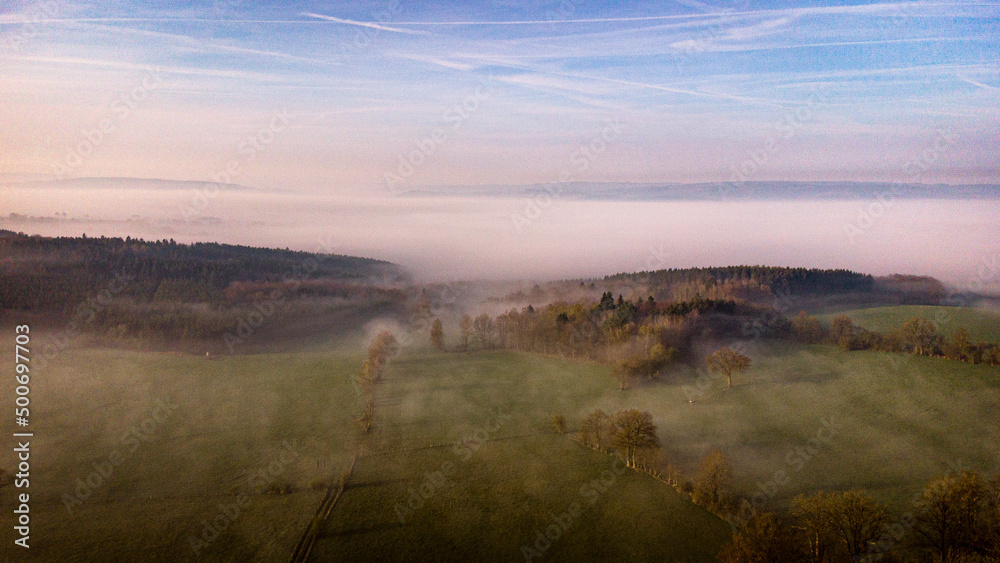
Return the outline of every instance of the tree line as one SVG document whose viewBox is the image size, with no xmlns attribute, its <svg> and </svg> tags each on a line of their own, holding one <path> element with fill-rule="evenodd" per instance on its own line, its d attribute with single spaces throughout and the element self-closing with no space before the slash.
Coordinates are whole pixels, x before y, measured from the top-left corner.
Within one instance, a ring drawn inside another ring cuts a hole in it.
<svg viewBox="0 0 1000 563">
<path fill-rule="evenodd" d="M 941 475 L 930 480 L 914 498 L 911 510 L 895 518 L 887 506 L 860 489 L 834 493 L 821 492 L 795 497 L 790 514 L 757 513 L 748 520 L 718 557 L 718 561 L 728 563 L 771 563 L 798 562 L 821 563 L 871 561 L 925 561 L 939 563 L 986 563 L 1000 560 L 1000 475 L 988 480 L 977 472 L 965 470 Z"/>
<path fill-rule="evenodd" d="M 373 340 L 369 346 L 366 359 L 362 365 L 357 376 L 357 382 L 362 401 L 362 407 L 361 414 L 356 420 L 364 433 L 369 432 L 374 416 L 375 401 L 374 396 L 375 386 L 382 378 L 385 369 L 390 359 L 399 352 L 398 342 L 391 331 L 386 330 L 379 333 Z"/>
<path fill-rule="evenodd" d="M 632 381 L 656 378 L 663 370 L 676 361 L 701 361 L 692 353 L 697 340 L 780 339 L 809 344 L 836 344 L 846 351 L 866 349 L 941 357 L 973 363 L 1000 365 L 1000 345 L 983 342 L 973 343 L 967 330 L 958 328 L 950 338 L 941 334 L 931 321 L 921 318 L 911 319 L 895 330 L 879 333 L 857 326 L 845 315 L 836 316 L 826 328 L 819 319 L 803 311 L 789 319 L 773 307 L 728 299 L 706 299 L 697 294 L 691 300 L 659 303 L 651 296 L 631 301 L 604 291 L 596 302 L 584 303 L 554 302 L 538 308 L 529 305 L 519 310 L 513 308 L 495 317 L 485 313 L 472 317 L 466 314 L 460 319 L 457 350 L 482 349 L 504 349 L 586 359 L 612 364 L 614 375 L 623 389 Z M 433 324 L 431 340 L 436 349 L 444 349 L 444 330 L 437 318 Z M 733 370 L 723 367 L 739 358 L 714 366 L 708 361 L 709 368 L 731 377 Z"/>
<path fill-rule="evenodd" d="M 850 318 L 845 315 L 839 315 L 832 319 L 826 340 L 837 345 L 845 351 L 862 350 L 873 350 L 885 352 L 908 353 L 925 356 L 934 356 L 976 364 L 1000 366 L 1000 344 L 983 342 L 973 342 L 969 332 L 963 328 L 956 329 L 950 337 L 941 333 L 935 323 L 922 317 L 915 317 L 907 321 L 899 328 L 880 333 L 854 325 Z M 792 324 L 800 327 L 808 321 L 800 315 Z"/>
<path fill-rule="evenodd" d="M 398 268 L 389 263 L 365 258 L 213 243 L 180 244 L 171 239 L 150 241 L 140 239 L 108 237 L 45 237 L 0 230 L 0 253 L 5 259 L 0 264 L 0 308 L 71 313 L 71 309 L 88 298 L 105 290 L 116 276 L 126 276 L 130 280 L 119 296 L 142 302 L 165 300 L 192 302 L 214 302 L 222 298 L 221 292 L 235 282 L 282 282 L 306 271 L 310 277 L 360 281 L 375 278 L 401 276 Z"/>
<path fill-rule="evenodd" d="M 856 489 L 840 492 L 820 492 L 794 497 L 789 514 L 778 514 L 759 511 L 747 501 L 738 502 L 733 485 L 733 471 L 721 449 L 710 449 L 699 463 L 695 474 L 690 480 L 684 479 L 676 469 L 668 465 L 666 480 L 697 503 L 731 522 L 736 530 L 733 540 L 718 555 L 717 560 L 726 563 L 827 563 L 873 561 L 930 561 L 942 563 L 982 563 L 1000 560 L 1000 474 L 989 480 L 976 471 L 959 470 L 933 477 L 912 500 L 912 509 L 895 517 L 886 504 L 876 500 L 864 490 Z M 661 477 L 661 445 L 650 412 L 628 409 L 610 415 L 597 408 L 580 423 L 578 435 L 580 442 L 597 450 L 617 452 L 628 466 Z M 560 432 L 564 432 L 565 418 L 558 416 L 553 418 Z"/>
</svg>

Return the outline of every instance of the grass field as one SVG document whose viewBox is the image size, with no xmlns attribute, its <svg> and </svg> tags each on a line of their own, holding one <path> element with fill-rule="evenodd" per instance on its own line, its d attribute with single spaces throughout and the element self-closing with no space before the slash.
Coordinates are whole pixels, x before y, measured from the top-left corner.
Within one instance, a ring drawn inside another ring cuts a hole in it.
<svg viewBox="0 0 1000 563">
<path fill-rule="evenodd" d="M 708 561 L 729 536 L 729 526 L 649 475 L 615 469 L 612 456 L 588 449 L 553 431 L 552 414 L 566 414 L 571 431 L 592 409 L 640 408 L 652 412 L 668 460 L 690 476 L 708 447 L 721 447 L 733 465 L 739 490 L 770 508 L 781 509 L 798 493 L 864 487 L 901 510 L 926 479 L 955 465 L 992 473 L 1000 470 L 996 408 L 1000 401 L 1000 369 L 931 358 L 866 352 L 843 353 L 831 346 L 779 345 L 754 348 L 754 366 L 727 390 L 724 381 L 681 367 L 660 381 L 618 392 L 606 366 L 508 352 L 440 353 L 409 349 L 392 363 L 377 391 L 376 420 L 371 434 L 361 440 L 352 421 L 358 401 L 351 381 L 361 357 L 340 353 L 261 354 L 218 358 L 94 349 L 66 351 L 33 380 L 32 503 L 32 560 L 127 560 L 193 560 L 189 539 L 246 491 L 250 501 L 202 552 L 202 560 L 286 560 L 323 494 L 307 487 L 312 480 L 337 475 L 353 453 L 361 453 L 352 477 L 314 549 L 314 560 L 498 560 L 523 560 L 522 546 L 536 547 L 537 534 L 575 506 L 581 510 L 544 552 L 543 560 L 617 559 Z M 72 514 L 61 500 L 116 450 L 125 458 Z M 246 476 L 275 464 L 281 469 L 267 479 L 296 489 L 288 495 L 259 495 Z M 145 424 L 144 438 L 131 453 L 122 435 Z M 178 406 L 149 425 L 158 400 Z M 300 455 L 282 465 L 287 440 Z M 0 467 L 14 466 L 10 447 L 0 454 Z M 428 497 L 407 508 L 412 492 L 423 488 Z M 13 526 L 10 509 L 2 509 L 0 527 Z M 3 506 L 11 506 L 12 487 L 3 491 Z M 0 401 L 13 403 L 10 388 L 4 388 Z"/>
<path fill-rule="evenodd" d="M 856 324 L 868 329 L 881 332 L 898 328 L 913 317 L 923 317 L 935 323 L 939 331 L 950 338 L 954 331 L 961 327 L 969 331 L 973 342 L 985 341 L 995 343 L 1000 342 L 1000 315 L 989 310 L 967 307 L 923 306 L 907 305 L 848 310 L 836 313 L 831 313 L 818 316 L 824 323 L 828 323 L 835 315 L 846 314 Z"/>
<path fill-rule="evenodd" d="M 552 514 L 559 516 L 577 502 L 582 511 L 543 553 L 546 561 L 613 560 L 709 561 L 729 537 L 729 526 L 656 479 L 615 465 L 613 456 L 590 450 L 555 432 L 551 419 L 553 413 L 569 413 L 616 391 L 604 367 L 503 352 L 463 354 L 413 354 L 396 361 L 379 397 L 375 448 L 359 462 L 354 478 L 316 547 L 317 560 L 370 560 L 373 554 L 384 560 L 419 561 L 523 560 L 522 546 L 535 547 L 537 533 L 553 525 Z M 407 504 L 425 483 L 428 499 Z"/>
<path fill-rule="evenodd" d="M 361 358 L 320 354 L 230 356 L 207 361 L 204 357 L 89 349 L 65 351 L 32 378 L 31 503 L 32 529 L 30 551 L 12 553 L 9 540 L 0 551 L 25 561 L 65 560 L 178 561 L 195 557 L 188 537 L 202 535 L 204 522 L 214 520 L 244 492 L 251 497 L 229 524 L 221 520 L 219 537 L 201 550 L 203 560 L 286 560 L 323 493 L 308 489 L 310 481 L 338 474 L 352 448 L 355 393 L 347 375 L 355 373 Z M 14 487 L 4 489 L 0 525 L 10 531 Z M 259 487 L 290 484 L 297 491 L 287 495 L 258 494 Z M 0 466 L 9 469 L 15 465 L 11 446 L 0 453 Z M 63 494 L 88 497 L 68 511 Z M 13 405 L 12 389 L 5 385 L 0 401 Z M 15 431 L 11 421 L 5 420 L 4 431 Z M 250 480 L 261 469 L 265 475 Z"/>
</svg>

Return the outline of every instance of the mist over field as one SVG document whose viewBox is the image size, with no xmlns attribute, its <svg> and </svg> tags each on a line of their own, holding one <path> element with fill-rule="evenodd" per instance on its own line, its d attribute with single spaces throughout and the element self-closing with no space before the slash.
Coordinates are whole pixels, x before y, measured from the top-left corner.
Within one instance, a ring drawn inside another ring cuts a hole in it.
<svg viewBox="0 0 1000 563">
<path fill-rule="evenodd" d="M 342 562 L 999 563 L 1000 554 L 1000 0 L 586 0 L 117 1 L 3 0 L 0 4 L 0 374 L 0 541 L 2 563 L 137 561 Z"/>
<path fill-rule="evenodd" d="M 997 266 L 996 241 L 1000 239 L 1000 199 L 918 199 L 893 197 L 813 200 L 587 201 L 540 192 L 528 197 L 395 197 L 382 194 L 361 198 L 215 188 L 214 184 L 163 183 L 172 189 L 120 188 L 121 181 L 95 180 L 86 189 L 10 188 L 0 196 L 2 208 L 18 215 L 0 215 L 0 228 L 47 235 L 130 236 L 151 239 L 173 238 L 180 242 L 208 240 L 237 244 L 332 252 L 385 259 L 402 265 L 427 281 L 536 279 L 543 280 L 601 276 L 621 272 L 734 264 L 752 264 L 853 269 L 879 275 L 906 273 L 934 276 L 958 287 L 995 291 L 996 281 L 978 272 Z"/>
</svg>

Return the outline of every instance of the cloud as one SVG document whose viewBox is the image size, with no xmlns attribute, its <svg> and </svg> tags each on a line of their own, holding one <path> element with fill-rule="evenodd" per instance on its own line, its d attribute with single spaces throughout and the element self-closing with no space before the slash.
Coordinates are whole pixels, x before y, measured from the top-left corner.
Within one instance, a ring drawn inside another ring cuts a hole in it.
<svg viewBox="0 0 1000 563">
<path fill-rule="evenodd" d="M 287 77 L 258 72 L 225 70 L 185 67 L 148 65 L 109 60 L 66 57 L 21 56 L 6 58 L 10 60 L 74 66 L 91 66 L 139 71 L 155 70 L 167 74 L 181 74 L 225 78 L 230 78 L 268 82 L 287 82 Z"/>
<path fill-rule="evenodd" d="M 471 64 L 437 58 L 437 57 L 413 54 L 400 54 L 399 57 L 404 59 L 436 65 L 455 70 L 467 71 L 475 69 L 478 65 Z"/>
<path fill-rule="evenodd" d="M 318 14 L 303 11 L 300 15 L 313 18 L 331 21 L 344 24 L 364 27 L 397 33 L 415 35 L 430 35 L 428 32 L 391 27 L 376 23 L 359 21 Z"/>
<path fill-rule="evenodd" d="M 961 81 L 972 85 L 988 90 L 995 91 L 1000 90 L 1000 88 L 981 83 L 968 78 L 963 76 L 956 76 Z"/>
</svg>

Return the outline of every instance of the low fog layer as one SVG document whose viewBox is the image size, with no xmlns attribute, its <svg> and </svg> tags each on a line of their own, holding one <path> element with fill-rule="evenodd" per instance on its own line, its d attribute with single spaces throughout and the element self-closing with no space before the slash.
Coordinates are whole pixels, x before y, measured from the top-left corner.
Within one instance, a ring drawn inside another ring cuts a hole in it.
<svg viewBox="0 0 1000 563">
<path fill-rule="evenodd" d="M 180 242 L 211 241 L 373 257 L 400 263 L 425 280 L 490 279 L 558 279 L 677 267 L 744 264 L 852 269 L 874 274 L 905 273 L 930 275 L 963 287 L 998 287 L 1000 252 L 1000 202 L 993 200 L 943 200 L 899 199 L 839 201 L 697 201 L 649 202 L 572 201 L 559 198 L 516 199 L 373 196 L 353 199 L 273 193 L 226 191 L 207 192 L 202 186 L 177 190 L 117 189 L 7 189 L 0 191 L 0 228 L 44 235 L 130 236 L 151 239 L 172 238 Z"/>
</svg>

